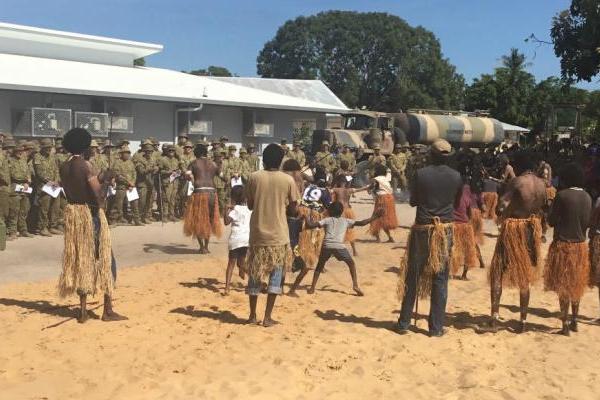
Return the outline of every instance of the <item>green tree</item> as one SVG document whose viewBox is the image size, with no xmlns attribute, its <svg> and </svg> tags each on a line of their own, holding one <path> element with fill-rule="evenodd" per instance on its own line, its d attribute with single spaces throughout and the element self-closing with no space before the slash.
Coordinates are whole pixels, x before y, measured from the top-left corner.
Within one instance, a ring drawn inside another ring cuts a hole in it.
<svg viewBox="0 0 600 400">
<path fill-rule="evenodd" d="M 193 75 L 204 76 L 228 77 L 233 76 L 231 72 L 225 67 L 217 66 L 210 66 L 205 69 L 200 69 L 189 71 L 188 73 Z"/>
<path fill-rule="evenodd" d="M 562 77 L 570 81 L 589 81 L 600 72 L 600 6 L 597 0 L 572 0 L 571 7 L 554 17 L 551 30 L 551 35 L 554 45 L 555 56 L 560 57 Z"/>
<path fill-rule="evenodd" d="M 399 17 L 385 13 L 364 13 L 341 11 L 330 11 L 307 17 L 302 16 L 286 22 L 279 28 L 274 38 L 265 44 L 257 58 L 257 71 L 262 77 L 300 79 L 321 79 L 349 107 L 364 107 L 391 112 L 412 107 L 443 108 L 458 108 L 462 106 L 464 94 L 464 79 L 442 55 L 440 43 L 433 33 L 421 27 L 413 28 Z"/>
</svg>

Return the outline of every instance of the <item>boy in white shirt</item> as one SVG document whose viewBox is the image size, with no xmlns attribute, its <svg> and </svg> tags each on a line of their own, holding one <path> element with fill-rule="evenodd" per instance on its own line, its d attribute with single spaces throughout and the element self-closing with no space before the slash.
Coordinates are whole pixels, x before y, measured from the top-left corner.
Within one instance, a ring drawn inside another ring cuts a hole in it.
<svg viewBox="0 0 600 400">
<path fill-rule="evenodd" d="M 237 263 L 240 278 L 245 280 L 245 261 L 249 243 L 251 211 L 247 208 L 243 186 L 237 185 L 231 189 L 231 200 L 234 205 L 228 207 L 228 211 L 224 214 L 224 221 L 225 225 L 231 224 L 231 232 L 228 243 L 229 254 L 224 295 L 228 295 L 233 271 Z"/>
</svg>

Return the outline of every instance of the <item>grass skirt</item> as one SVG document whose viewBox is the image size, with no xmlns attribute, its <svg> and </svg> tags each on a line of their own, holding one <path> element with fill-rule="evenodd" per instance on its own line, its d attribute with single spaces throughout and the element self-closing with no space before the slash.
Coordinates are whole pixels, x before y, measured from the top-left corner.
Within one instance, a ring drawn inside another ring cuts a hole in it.
<svg viewBox="0 0 600 400">
<path fill-rule="evenodd" d="M 458 275 L 462 273 L 465 266 L 469 269 L 475 268 L 479 266 L 474 230 L 470 223 L 463 223 L 455 222 L 453 225 L 454 232 L 453 237 L 450 264 L 450 273 L 453 275 Z"/>
<path fill-rule="evenodd" d="M 355 232 L 353 228 L 348 228 L 345 234 L 344 241 L 347 243 L 352 243 L 355 241 L 356 237 Z M 346 219 L 356 220 L 356 215 L 353 209 L 351 208 L 345 208 L 343 212 L 343 217 L 348 218 Z"/>
<path fill-rule="evenodd" d="M 433 278 L 437 273 L 441 272 L 450 260 L 451 252 L 449 240 L 453 234 L 453 223 L 441 223 L 437 217 L 433 224 L 423 225 L 413 225 L 408 236 L 406 250 L 400 264 L 398 275 L 397 290 L 397 294 L 400 301 L 403 299 L 406 289 L 407 284 L 406 279 L 409 267 L 416 268 L 419 272 L 417 295 L 422 298 L 430 296 L 432 287 Z"/>
<path fill-rule="evenodd" d="M 253 278 L 262 282 L 266 282 L 270 274 L 275 268 L 280 267 L 284 268 L 284 272 L 289 272 L 291 265 L 293 256 L 289 245 L 285 245 L 277 246 L 251 246 L 250 245 L 246 263 L 249 273 Z"/>
<path fill-rule="evenodd" d="M 98 293 L 111 295 L 113 290 L 113 278 L 111 270 L 111 240 L 109 226 L 103 209 L 98 209 L 98 216 L 100 224 L 98 232 L 96 233 L 93 219 L 90 207 L 86 205 L 67 204 L 64 210 L 64 248 L 62 260 L 62 272 L 59 280 L 58 289 L 60 297 L 64 297 L 74 294 L 83 294 L 94 295 Z"/>
<path fill-rule="evenodd" d="M 218 198 L 216 192 L 203 192 L 199 193 L 193 193 L 187 201 L 184 217 L 184 232 L 186 236 L 192 236 L 201 239 L 209 239 L 213 235 L 220 238 L 223 231 L 223 227 L 220 216 Z M 210 205 L 211 201 L 210 196 L 214 196 L 213 209 L 211 214 Z"/>
<path fill-rule="evenodd" d="M 544 286 L 546 291 L 553 291 L 557 293 L 560 299 L 572 301 L 579 301 L 588 285 L 590 276 L 590 269 L 588 245 L 587 242 L 572 243 L 558 240 L 554 240 L 550 246 L 545 266 L 544 279 Z"/>
<path fill-rule="evenodd" d="M 395 207 L 395 200 L 393 194 L 385 194 L 383 195 L 377 195 L 374 206 L 374 210 L 383 209 L 385 214 L 380 218 L 375 219 L 370 223 L 369 234 L 376 237 L 384 229 L 390 231 L 396 229 L 398 226 L 398 222 Z"/>
<path fill-rule="evenodd" d="M 496 208 L 498 204 L 498 200 L 499 198 L 498 193 L 494 192 L 483 192 L 482 194 L 483 202 L 485 206 L 485 211 L 483 214 L 483 219 L 490 219 L 495 222 L 497 221 Z"/>
<path fill-rule="evenodd" d="M 475 240 L 476 240 L 477 244 L 481 245 L 484 243 L 483 226 L 483 219 L 481 209 L 474 207 L 470 209 L 471 216 L 470 214 L 470 223 L 473 228 Z"/>
<path fill-rule="evenodd" d="M 505 218 L 502 224 L 489 271 L 489 279 L 497 281 L 501 278 L 505 286 L 512 288 L 527 289 L 539 278 L 542 263 L 541 256 L 541 225 L 539 217 L 532 216 L 528 218 Z"/>
<path fill-rule="evenodd" d="M 589 283 L 591 287 L 598 286 L 600 287 L 600 235 L 596 233 L 592 238 L 589 243 L 590 267 L 590 276 Z"/>
<path fill-rule="evenodd" d="M 305 228 L 300 232 L 298 245 L 300 256 L 304 261 L 307 267 L 312 269 L 315 268 L 318 261 L 324 236 L 324 231 L 322 228 L 308 229 Z M 325 216 L 318 211 L 301 205 L 298 209 L 298 214 L 307 218 L 310 216 L 310 219 L 314 222 L 320 221 Z"/>
</svg>

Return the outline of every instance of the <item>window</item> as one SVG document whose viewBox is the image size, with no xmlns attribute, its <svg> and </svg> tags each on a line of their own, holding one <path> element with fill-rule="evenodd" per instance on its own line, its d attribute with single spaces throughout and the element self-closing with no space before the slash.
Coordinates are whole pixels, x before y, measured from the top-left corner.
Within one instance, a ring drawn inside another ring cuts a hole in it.
<svg viewBox="0 0 600 400">
<path fill-rule="evenodd" d="M 253 130 L 254 136 L 268 136 L 270 137 L 274 135 L 274 126 L 273 124 L 263 123 L 254 123 L 254 128 Z"/>
</svg>

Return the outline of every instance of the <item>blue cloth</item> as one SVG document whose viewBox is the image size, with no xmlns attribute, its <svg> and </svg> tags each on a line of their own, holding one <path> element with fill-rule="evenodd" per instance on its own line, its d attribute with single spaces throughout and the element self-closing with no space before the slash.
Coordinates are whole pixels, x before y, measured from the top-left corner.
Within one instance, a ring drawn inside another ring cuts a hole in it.
<svg viewBox="0 0 600 400">
<path fill-rule="evenodd" d="M 276 267 L 270 274 L 267 289 L 267 294 L 275 294 L 277 295 L 282 294 L 283 270 L 283 267 Z M 248 287 L 246 292 L 250 296 L 258 296 L 261 292 L 261 283 L 260 279 L 255 279 L 249 274 Z"/>
<path fill-rule="evenodd" d="M 399 329 L 408 329 L 410 323 L 417 294 L 417 282 L 427 262 L 429 251 L 429 239 L 430 232 L 426 230 L 412 230 L 409 246 L 409 258 L 407 261 L 406 289 L 402 304 L 398 325 Z M 442 333 L 445 320 L 445 313 L 448 295 L 449 259 L 444 260 L 442 271 L 433 277 L 431 294 L 430 309 L 428 321 L 430 334 L 437 334 Z M 448 255 L 452 246 L 452 229 L 447 229 L 448 247 Z"/>
</svg>

